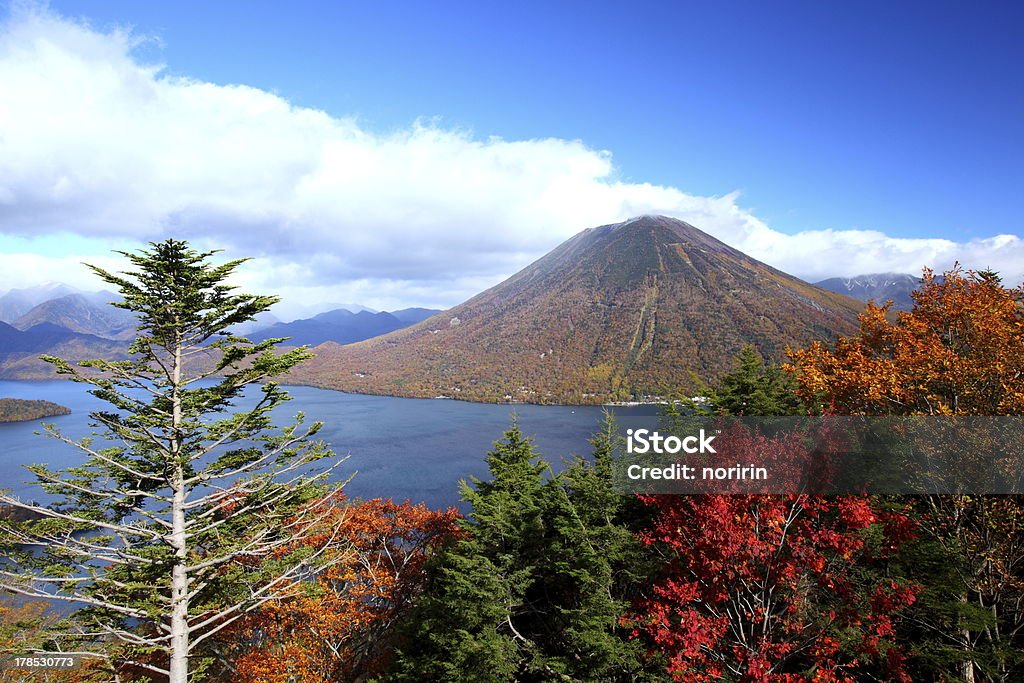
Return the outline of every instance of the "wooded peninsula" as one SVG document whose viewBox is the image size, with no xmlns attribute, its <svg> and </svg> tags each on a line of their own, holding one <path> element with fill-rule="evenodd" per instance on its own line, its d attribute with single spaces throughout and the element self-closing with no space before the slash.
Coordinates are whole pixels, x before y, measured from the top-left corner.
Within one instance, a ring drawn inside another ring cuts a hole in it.
<svg viewBox="0 0 1024 683">
<path fill-rule="evenodd" d="M 53 416 L 70 414 L 71 410 L 64 406 L 45 400 L 32 400 L 9 398 L 0 398 L 0 422 L 29 421 Z"/>
</svg>

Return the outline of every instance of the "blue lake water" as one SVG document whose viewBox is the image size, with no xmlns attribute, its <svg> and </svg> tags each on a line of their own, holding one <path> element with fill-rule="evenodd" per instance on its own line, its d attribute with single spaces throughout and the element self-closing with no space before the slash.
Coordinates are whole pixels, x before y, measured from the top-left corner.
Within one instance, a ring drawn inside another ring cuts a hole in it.
<svg viewBox="0 0 1024 683">
<path fill-rule="evenodd" d="M 584 455 L 589 452 L 588 438 L 599 428 L 603 408 L 587 407 L 482 404 L 440 399 L 410 399 L 349 394 L 307 387 L 288 387 L 293 399 L 275 413 L 276 423 L 282 427 L 295 412 L 303 411 L 310 422 L 317 420 L 325 423 L 318 437 L 328 442 L 337 454 L 350 456 L 337 472 L 340 479 L 356 474 L 346 489 L 350 496 L 365 498 L 381 497 L 425 502 L 433 508 L 459 503 L 458 481 L 471 477 L 486 478 L 485 455 L 508 427 L 514 412 L 524 433 L 534 439 L 538 451 L 556 467 L 573 453 Z M 35 432 L 41 431 L 40 421 L 0 423 L 0 486 L 23 498 L 38 498 L 38 489 L 21 465 L 40 462 L 59 469 L 83 463 L 80 451 Z M 44 419 L 56 425 L 66 436 L 77 439 L 91 435 L 89 413 L 107 405 L 89 394 L 86 386 L 66 381 L 0 381 L 0 397 L 49 400 L 70 408 L 73 414 Z M 615 414 L 629 418 L 658 413 L 655 406 L 615 407 Z"/>
</svg>

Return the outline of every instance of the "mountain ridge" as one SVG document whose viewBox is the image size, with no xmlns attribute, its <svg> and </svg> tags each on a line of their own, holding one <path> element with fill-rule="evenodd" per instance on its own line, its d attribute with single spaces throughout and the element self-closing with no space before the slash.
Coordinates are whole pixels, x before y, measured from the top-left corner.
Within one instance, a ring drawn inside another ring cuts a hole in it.
<svg viewBox="0 0 1024 683">
<path fill-rule="evenodd" d="M 36 306 L 47 301 L 64 295 L 78 293 L 76 289 L 66 284 L 55 282 L 50 282 L 35 286 L 11 289 L 0 295 L 0 322 L 12 322 L 20 317 Z"/>
<path fill-rule="evenodd" d="M 910 310 L 913 306 L 912 292 L 917 289 L 921 281 L 919 276 L 901 273 L 876 273 L 845 277 L 829 278 L 815 283 L 815 285 L 824 289 L 849 296 L 860 301 L 874 300 L 879 305 L 891 300 L 896 310 Z"/>
<path fill-rule="evenodd" d="M 404 328 L 438 311 L 428 309 L 404 309 L 392 313 L 383 311 L 373 312 L 367 309 L 354 312 L 348 309 L 340 308 L 315 315 L 311 318 L 273 324 L 247 335 L 249 339 L 255 342 L 277 337 L 286 337 L 289 345 L 318 345 L 329 341 L 340 344 L 354 343 Z"/>
<path fill-rule="evenodd" d="M 40 355 L 49 354 L 75 361 L 96 358 L 119 359 L 127 357 L 127 345 L 125 341 L 105 339 L 94 335 L 77 333 L 49 322 L 40 323 L 24 331 L 0 321 L 0 379 L 51 379 L 56 376 L 52 366 L 40 359 Z"/>
</svg>

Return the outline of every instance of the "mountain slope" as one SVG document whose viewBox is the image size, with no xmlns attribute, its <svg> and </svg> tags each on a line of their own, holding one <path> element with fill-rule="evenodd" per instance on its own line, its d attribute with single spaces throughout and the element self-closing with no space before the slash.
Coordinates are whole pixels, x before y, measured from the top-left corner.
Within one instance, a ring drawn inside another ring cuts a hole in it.
<svg viewBox="0 0 1024 683">
<path fill-rule="evenodd" d="M 514 400 L 588 403 L 693 389 L 723 373 L 744 343 L 753 343 L 767 358 L 780 359 L 786 347 L 855 331 L 860 303 L 840 295 L 826 292 L 757 261 L 681 221 L 663 217 L 645 217 L 583 231 L 509 279 L 454 308 L 389 335 L 347 346 L 326 344 L 316 348 L 317 358 L 298 367 L 293 380 L 341 390 L 411 396 L 443 395 L 476 400 Z"/>
<path fill-rule="evenodd" d="M 815 286 L 865 302 L 873 300 L 880 305 L 889 300 L 893 300 L 893 308 L 900 310 L 910 310 L 913 306 L 913 301 L 910 295 L 920 285 L 920 277 L 908 274 L 892 273 L 862 275 L 850 278 L 831 278 L 815 283 Z"/>
<path fill-rule="evenodd" d="M 14 326 L 23 331 L 41 324 L 52 324 L 74 332 L 111 339 L 130 339 L 135 336 L 137 323 L 133 315 L 125 310 L 111 306 L 108 302 L 115 299 L 116 295 L 85 295 L 76 293 L 49 300 L 37 305 L 14 321 Z"/>
</svg>

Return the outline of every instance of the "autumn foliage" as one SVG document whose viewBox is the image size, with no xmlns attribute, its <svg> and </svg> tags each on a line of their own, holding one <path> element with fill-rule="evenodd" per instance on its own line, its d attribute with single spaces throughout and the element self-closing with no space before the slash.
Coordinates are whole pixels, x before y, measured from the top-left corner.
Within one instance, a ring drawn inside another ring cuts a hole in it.
<svg viewBox="0 0 1024 683">
<path fill-rule="evenodd" d="M 828 413 L 846 415 L 1017 416 L 1024 414 L 1024 291 L 1005 287 L 995 273 L 966 271 L 956 267 L 940 276 L 926 270 L 911 310 L 892 317 L 887 307 L 870 305 L 860 318 L 860 335 L 839 340 L 832 350 L 820 344 L 790 354 L 800 396 Z M 920 497 L 909 501 L 916 507 L 924 538 L 902 561 L 905 570 L 927 584 L 913 621 L 919 626 L 904 635 L 919 648 L 922 677 L 964 680 L 1020 680 L 1024 673 L 1024 504 L 1020 496 L 957 495 Z M 1008 456 L 1001 449 L 981 448 L 990 457 Z"/>
<path fill-rule="evenodd" d="M 239 623 L 227 639 L 233 646 L 234 683 L 272 683 L 359 680 L 381 670 L 390 652 L 389 629 L 419 592 L 423 578 L 423 565 L 428 549 L 455 531 L 456 510 L 432 511 L 422 504 L 396 503 L 381 498 L 353 504 L 337 498 L 323 521 L 322 532 L 302 541 L 306 549 L 330 545 L 341 560 L 306 583 L 298 596 L 268 604 Z M 289 548 L 287 552 L 302 552 L 304 548 Z"/>
<path fill-rule="evenodd" d="M 953 269 L 940 277 L 926 270 L 919 290 L 912 294 L 915 304 L 911 312 L 901 312 L 891 321 L 889 307 L 870 304 L 860 318 L 860 335 L 840 339 L 832 350 L 819 343 L 791 354 L 790 369 L 798 372 L 798 393 L 806 402 L 818 402 L 826 413 L 852 415 L 1014 415 L 1024 414 L 1024 312 L 1021 307 L 1022 291 L 1005 288 L 994 274 Z"/>
<path fill-rule="evenodd" d="M 914 587 L 871 572 L 871 563 L 892 551 L 911 533 L 912 524 L 900 514 L 883 514 L 869 499 L 810 496 L 706 495 L 702 496 L 649 496 L 644 499 L 656 512 L 653 524 L 642 536 L 649 545 L 660 546 L 669 558 L 662 575 L 636 615 L 636 634 L 648 637 L 656 650 L 666 656 L 673 680 L 694 683 L 728 680 L 750 683 L 857 680 L 861 669 L 882 673 L 885 680 L 908 680 L 902 670 L 902 654 L 893 639 L 893 617 L 914 599 Z"/>
</svg>

